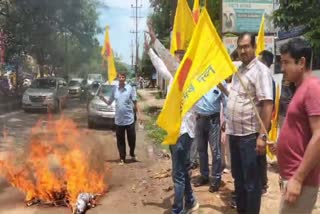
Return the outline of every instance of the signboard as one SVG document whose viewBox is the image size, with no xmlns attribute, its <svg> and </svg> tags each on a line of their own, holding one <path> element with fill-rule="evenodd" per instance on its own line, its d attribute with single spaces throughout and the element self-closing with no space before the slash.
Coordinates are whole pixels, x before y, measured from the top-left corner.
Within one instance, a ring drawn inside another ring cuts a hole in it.
<svg viewBox="0 0 320 214">
<path fill-rule="evenodd" d="M 281 40 L 291 38 L 297 37 L 303 34 L 304 34 L 306 27 L 301 25 L 300 26 L 292 27 L 291 27 L 289 31 L 278 31 L 278 39 Z"/>
<path fill-rule="evenodd" d="M 261 20 L 263 13 L 265 16 L 265 32 L 272 33 L 274 32 L 274 27 L 272 21 L 272 15 L 274 6 L 273 5 L 273 0 L 223 0 L 222 19 L 223 23 L 222 28 L 223 33 L 230 32 L 236 33 L 245 32 L 258 32 Z"/>
<path fill-rule="evenodd" d="M 239 37 L 223 37 L 223 42 L 227 50 L 229 55 L 235 50 L 237 49 L 237 38 Z"/>
<path fill-rule="evenodd" d="M 236 51 L 237 45 L 237 38 L 239 37 L 223 37 L 223 42 L 229 54 L 230 55 L 235 49 Z M 275 41 L 273 36 L 265 36 L 265 50 L 267 50 L 275 54 L 274 43 Z M 256 38 L 257 40 L 257 37 Z"/>
</svg>

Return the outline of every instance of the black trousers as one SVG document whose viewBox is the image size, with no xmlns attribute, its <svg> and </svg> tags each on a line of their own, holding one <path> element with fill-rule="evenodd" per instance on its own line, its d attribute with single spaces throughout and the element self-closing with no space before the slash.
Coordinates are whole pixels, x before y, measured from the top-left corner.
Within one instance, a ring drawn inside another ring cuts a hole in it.
<svg viewBox="0 0 320 214">
<path fill-rule="evenodd" d="M 126 158 L 126 149 L 125 136 L 125 132 L 127 135 L 127 140 L 129 145 L 130 151 L 130 156 L 133 157 L 135 156 L 136 137 L 135 123 L 132 123 L 134 124 L 124 126 L 120 126 L 116 125 L 116 129 L 117 145 L 119 153 L 120 158 L 121 160 L 125 160 Z"/>
<path fill-rule="evenodd" d="M 267 159 L 266 155 L 262 155 L 260 160 L 261 178 L 261 183 L 263 188 L 265 188 L 266 187 L 268 183 L 267 170 L 268 165 L 267 163 Z"/>
</svg>

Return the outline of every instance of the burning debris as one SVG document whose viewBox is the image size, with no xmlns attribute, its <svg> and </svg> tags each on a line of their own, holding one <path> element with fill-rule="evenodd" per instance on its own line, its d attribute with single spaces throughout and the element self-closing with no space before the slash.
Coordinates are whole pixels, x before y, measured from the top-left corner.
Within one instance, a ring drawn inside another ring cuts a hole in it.
<svg viewBox="0 0 320 214">
<path fill-rule="evenodd" d="M 96 199 L 97 195 L 95 195 L 88 193 L 82 193 L 78 196 L 76 205 L 73 211 L 73 214 L 84 214 L 88 209 L 93 208 L 96 206 Z"/>
<path fill-rule="evenodd" d="M 26 206 L 40 205 L 53 206 L 62 206 L 70 208 L 73 214 L 80 214 L 85 213 L 87 209 L 95 207 L 99 196 L 103 195 L 107 189 L 104 179 L 109 171 L 101 160 L 101 148 L 96 148 L 98 145 L 78 130 L 73 121 L 65 119 L 59 119 L 61 120 L 49 122 L 44 126 L 42 121 L 39 121 L 37 125 L 33 128 L 31 133 L 30 142 L 25 150 L 20 153 L 13 145 L 7 153 L 5 158 L 0 160 L 0 176 L 5 178 L 11 185 L 22 191 L 25 195 Z M 7 142 L 9 145 L 13 142 Z"/>
</svg>

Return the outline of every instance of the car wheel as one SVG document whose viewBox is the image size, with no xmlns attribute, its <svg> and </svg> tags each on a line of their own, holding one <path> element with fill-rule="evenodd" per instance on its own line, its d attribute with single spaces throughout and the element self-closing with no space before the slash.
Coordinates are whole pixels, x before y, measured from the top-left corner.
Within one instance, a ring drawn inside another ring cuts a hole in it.
<svg viewBox="0 0 320 214">
<path fill-rule="evenodd" d="M 88 128 L 90 129 L 94 129 L 95 127 L 95 123 L 93 121 L 89 120 L 88 121 Z"/>
</svg>

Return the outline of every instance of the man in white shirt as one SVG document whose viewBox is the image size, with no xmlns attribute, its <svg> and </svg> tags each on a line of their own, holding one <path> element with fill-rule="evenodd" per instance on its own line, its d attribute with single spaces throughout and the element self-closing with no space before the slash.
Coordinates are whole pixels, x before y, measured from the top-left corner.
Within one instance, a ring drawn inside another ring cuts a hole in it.
<svg viewBox="0 0 320 214">
<path fill-rule="evenodd" d="M 188 168 L 189 155 L 192 141 L 195 134 L 195 114 L 193 110 L 190 110 L 183 119 L 180 130 L 180 136 L 175 145 L 171 145 L 170 149 L 172 156 L 172 174 L 174 185 L 175 196 L 174 197 L 174 203 L 172 209 L 172 214 L 190 213 L 198 209 L 199 205 L 193 193 Z M 149 32 L 154 49 L 156 50 L 160 57 L 156 55 L 147 42 L 145 42 L 145 49 L 148 53 L 153 64 L 159 74 L 170 83 L 167 90 L 169 90 L 175 73 L 184 54 L 184 51 L 180 50 L 175 53 L 176 58 L 174 58 L 164 46 L 157 39 L 151 26 L 149 26 Z M 162 56 L 164 60 L 160 58 Z"/>
</svg>

